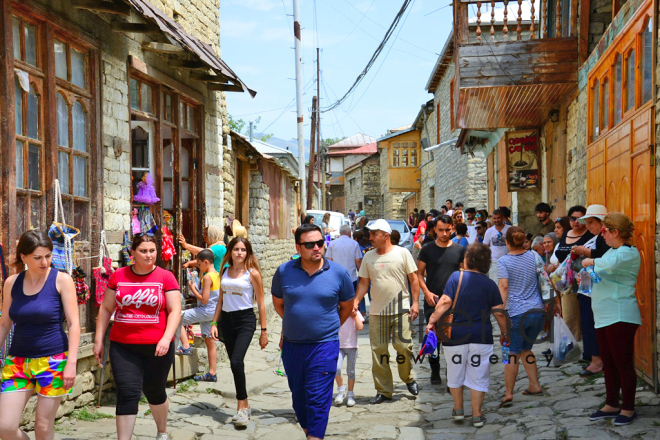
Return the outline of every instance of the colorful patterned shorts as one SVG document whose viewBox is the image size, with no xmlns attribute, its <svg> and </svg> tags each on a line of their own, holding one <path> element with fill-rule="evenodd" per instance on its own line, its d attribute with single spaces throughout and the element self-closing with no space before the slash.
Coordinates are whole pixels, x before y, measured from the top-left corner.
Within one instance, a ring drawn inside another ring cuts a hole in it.
<svg viewBox="0 0 660 440">
<path fill-rule="evenodd" d="M 34 390 L 39 394 L 48 397 L 58 397 L 71 393 L 73 389 L 65 390 L 63 387 L 63 371 L 66 365 L 68 356 L 68 351 L 57 355 L 37 358 L 27 358 L 11 356 L 7 356 L 0 380 L 0 392 L 30 391 Z"/>
</svg>

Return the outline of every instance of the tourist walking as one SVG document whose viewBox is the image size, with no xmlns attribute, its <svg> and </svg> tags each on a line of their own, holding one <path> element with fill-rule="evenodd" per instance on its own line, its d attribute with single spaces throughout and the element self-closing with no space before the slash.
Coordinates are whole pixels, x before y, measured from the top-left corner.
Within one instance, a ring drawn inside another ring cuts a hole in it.
<svg viewBox="0 0 660 440">
<path fill-rule="evenodd" d="M 339 329 L 352 313 L 354 294 L 352 280 L 345 268 L 323 257 L 325 241 L 320 227 L 315 225 L 301 225 L 295 233 L 295 242 L 300 258 L 281 264 L 273 276 L 271 291 L 275 310 L 282 319 L 282 358 L 292 396 L 293 406 L 298 422 L 309 439 L 324 439 L 332 403 L 333 387 L 339 352 Z"/>
<path fill-rule="evenodd" d="M 436 307 L 438 299 L 443 295 L 447 281 L 452 274 L 460 269 L 466 251 L 464 247 L 457 244 L 450 239 L 452 218 L 446 215 L 442 215 L 437 218 L 435 228 L 436 241 L 424 245 L 418 257 L 418 266 L 417 275 L 420 287 L 424 296 L 424 314 L 427 324 Z M 432 353 L 429 360 L 431 371 L 431 384 L 442 384 L 440 373 L 440 361 L 437 353 Z"/>
<path fill-rule="evenodd" d="M 326 258 L 339 264 L 347 270 L 353 283 L 355 289 L 357 288 L 358 276 L 358 271 L 363 258 L 363 254 L 358 243 L 350 238 L 351 232 L 349 225 L 342 225 L 340 228 L 340 235 L 337 239 L 332 241 L 328 246 L 326 254 Z M 366 306 L 364 297 L 359 306 L 360 313 L 364 316 L 366 313 Z"/>
<path fill-rule="evenodd" d="M 218 300 L 211 325 L 211 334 L 214 339 L 218 340 L 218 325 L 222 332 L 230 363 L 236 391 L 237 407 L 237 413 L 233 419 L 236 426 L 242 427 L 247 426 L 251 413 L 247 394 L 244 361 L 245 356 L 256 329 L 256 319 L 253 308 L 255 301 L 258 307 L 260 326 L 259 346 L 263 349 L 268 345 L 266 312 L 264 302 L 263 282 L 257 259 L 248 240 L 242 237 L 234 237 L 228 245 L 228 251 L 222 263 L 223 270 L 220 284 L 221 294 Z"/>
<path fill-rule="evenodd" d="M 634 345 L 635 333 L 642 323 L 638 302 L 634 292 L 641 263 L 639 251 L 632 244 L 634 226 L 631 220 L 622 213 L 611 213 L 604 217 L 602 234 L 606 242 L 611 248 L 600 258 L 586 258 L 582 263 L 583 267 L 592 267 L 602 280 L 592 286 L 592 304 L 599 347 L 603 365 L 606 389 L 605 405 L 589 417 L 591 421 L 609 418 L 614 418 L 614 426 L 628 425 L 637 418 L 634 406 L 637 381 L 634 362 Z"/>
<path fill-rule="evenodd" d="M 498 287 L 487 275 L 491 261 L 490 249 L 482 244 L 473 244 L 468 247 L 465 253 L 465 270 L 454 272 L 449 278 L 433 314 L 429 317 L 426 332 L 433 330 L 444 314 L 450 309 L 462 311 L 455 314 L 450 339 L 442 339 L 447 368 L 447 381 L 454 403 L 452 417 L 456 420 L 463 420 L 465 416 L 463 406 L 463 386 L 470 388 L 473 426 L 480 427 L 484 425 L 486 419 L 482 411 L 482 405 L 485 395 L 489 388 L 490 368 L 490 358 L 493 354 L 493 331 L 489 314 L 484 314 L 484 310 L 494 314 L 502 335 L 507 338 L 506 318 L 503 312 L 502 301 Z"/>
<path fill-rule="evenodd" d="M 213 225 L 208 226 L 204 237 L 209 249 L 214 253 L 214 265 L 216 272 L 220 273 L 220 264 L 227 250 L 223 240 L 224 240 L 224 231 L 220 228 Z M 198 254 L 204 248 L 195 246 L 187 242 L 183 235 L 179 235 L 179 241 L 183 249 L 190 251 L 193 256 Z M 197 263 L 196 258 L 182 265 L 186 268 L 196 267 Z"/>
<path fill-rule="evenodd" d="M 543 202 L 536 205 L 535 209 L 537 218 L 540 224 L 537 235 L 544 236 L 550 232 L 554 231 L 554 224 L 551 218 L 552 208 L 549 204 Z"/>
<path fill-rule="evenodd" d="M 413 353 L 411 334 L 411 322 L 419 315 L 419 283 L 416 274 L 417 268 L 409 251 L 401 246 L 393 246 L 390 240 L 391 228 L 386 220 L 378 219 L 369 227 L 371 240 L 375 248 L 365 254 L 359 273 L 360 280 L 357 288 L 354 309 L 358 307 L 359 302 L 365 295 L 371 282 L 371 295 L 369 333 L 372 352 L 372 372 L 377 393 L 370 403 L 379 404 L 392 398 L 394 387 L 392 373 L 390 366 L 389 344 L 390 338 L 398 354 L 397 359 L 399 377 L 406 384 L 410 394 L 417 395 L 419 391 L 417 383 L 414 378 L 412 361 Z"/>
<path fill-rule="evenodd" d="M 600 355 L 592 305 L 591 293 L 583 292 L 578 290 L 578 298 L 580 310 L 580 320 L 583 343 L 583 359 L 589 362 L 580 374 L 580 376 L 587 377 L 599 373 L 603 371 L 603 364 Z M 587 229 L 595 236 L 582 246 L 576 246 L 572 248 L 572 252 L 576 255 L 594 259 L 602 257 L 610 248 L 603 237 L 602 230 L 602 222 L 607 214 L 607 210 L 605 206 L 601 205 L 589 205 L 585 215 L 577 220 L 586 225 Z"/>
<path fill-rule="evenodd" d="M 524 249 L 525 231 L 519 227 L 510 227 L 506 234 L 506 241 L 509 252 L 498 260 L 497 264 L 499 281 L 498 285 L 502 300 L 506 307 L 511 323 L 511 328 L 509 334 L 510 344 L 509 349 L 511 356 L 508 363 L 505 367 L 505 393 L 499 407 L 510 406 L 513 400 L 513 392 L 519 368 L 519 362 L 523 363 L 529 382 L 527 389 L 523 391 L 523 395 L 543 395 L 542 390 L 538 381 L 536 358 L 531 350 L 538 335 L 544 327 L 545 311 L 538 285 L 536 258 L 533 252 Z M 506 336 L 501 336 L 502 341 L 506 340 Z"/>
<path fill-rule="evenodd" d="M 363 330 L 364 326 L 364 317 L 359 311 L 353 310 L 351 316 L 340 326 L 339 335 L 340 349 L 337 363 L 336 380 L 338 388 L 338 393 L 334 401 L 337 406 L 341 406 L 346 398 L 348 408 L 355 405 L 354 387 L 356 378 L 356 374 L 355 370 L 358 352 L 358 332 Z M 347 393 L 343 382 L 342 369 L 344 359 L 347 359 L 347 367 L 348 389 Z"/>
<path fill-rule="evenodd" d="M 31 230 L 22 234 L 17 244 L 15 269 L 19 273 L 6 278 L 3 289 L 4 294 L 2 312 L 0 319 L 0 346 L 4 345 L 6 338 L 14 325 L 14 332 L 0 380 L 0 438 L 4 440 L 23 440 L 29 437 L 19 428 L 23 412 L 31 396 L 36 393 L 37 399 L 34 423 L 35 436 L 37 440 L 49 440 L 55 438 L 55 418 L 63 396 L 71 394 L 77 371 L 76 367 L 80 337 L 80 328 L 75 284 L 70 276 L 51 267 L 53 246 L 52 241 L 45 232 Z M 68 337 L 61 325 L 66 317 Z"/>
<path fill-rule="evenodd" d="M 174 336 L 180 322 L 181 304 L 179 284 L 172 273 L 157 266 L 157 239 L 152 235 L 136 234 L 130 247 L 136 264 L 118 269 L 111 275 L 97 319 L 94 353 L 99 365 L 103 367 L 104 337 L 110 318 L 114 313 L 114 323 L 110 331 L 110 345 L 109 352 L 114 382 L 117 389 L 116 417 L 117 435 L 118 440 L 132 440 L 140 400 L 143 393 L 147 400 L 157 428 L 157 440 L 168 440 L 167 419 L 169 403 L 166 391 L 167 376 L 174 360 Z"/>
<path fill-rule="evenodd" d="M 501 209 L 497 209 L 492 212 L 492 225 L 485 233 L 484 238 L 484 244 L 490 247 L 491 251 L 491 267 L 488 274 L 491 279 L 497 283 L 498 282 L 497 271 L 497 260 L 507 253 L 507 247 L 505 237 L 510 226 L 504 224 L 504 218 Z"/>
</svg>

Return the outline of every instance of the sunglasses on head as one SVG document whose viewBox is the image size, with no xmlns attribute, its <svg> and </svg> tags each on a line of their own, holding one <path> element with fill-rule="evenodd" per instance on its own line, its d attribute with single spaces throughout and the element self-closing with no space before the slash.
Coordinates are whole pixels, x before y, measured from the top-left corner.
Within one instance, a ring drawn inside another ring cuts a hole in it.
<svg viewBox="0 0 660 440">
<path fill-rule="evenodd" d="M 325 241 L 325 239 L 321 239 L 317 241 L 305 242 L 299 244 L 300 246 L 304 246 L 305 248 L 310 250 L 315 248 L 313 247 L 317 246 L 320 249 L 324 247 Z"/>
<path fill-rule="evenodd" d="M 559 217 L 555 220 L 555 222 L 559 222 L 563 219 L 560 217 Z"/>
<path fill-rule="evenodd" d="M 139 237 L 137 238 L 144 236 L 148 236 L 152 237 L 155 235 L 151 232 L 149 232 L 143 233 L 142 232 L 140 233 L 134 234 L 134 238 Z"/>
<path fill-rule="evenodd" d="M 603 227 L 602 230 L 603 235 L 605 232 L 609 232 L 611 233 L 614 229 L 615 231 L 615 228 L 611 228 Z"/>
</svg>

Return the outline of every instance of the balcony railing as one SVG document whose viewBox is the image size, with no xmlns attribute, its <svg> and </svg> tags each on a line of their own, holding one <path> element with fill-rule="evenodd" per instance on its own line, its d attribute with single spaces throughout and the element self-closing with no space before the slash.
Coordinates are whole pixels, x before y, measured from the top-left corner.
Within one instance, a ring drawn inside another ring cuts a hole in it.
<svg viewBox="0 0 660 440">
<path fill-rule="evenodd" d="M 502 0 L 494 1 L 454 0 L 457 11 L 455 27 L 459 45 L 499 42 L 572 37 L 577 36 L 577 8 L 578 0 Z"/>
</svg>

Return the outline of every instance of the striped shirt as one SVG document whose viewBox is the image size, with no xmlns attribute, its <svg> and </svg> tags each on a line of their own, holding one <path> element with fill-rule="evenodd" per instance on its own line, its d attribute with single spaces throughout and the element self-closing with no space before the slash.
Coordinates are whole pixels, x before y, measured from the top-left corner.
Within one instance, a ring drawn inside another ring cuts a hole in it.
<svg viewBox="0 0 660 440">
<path fill-rule="evenodd" d="M 520 315 L 531 309 L 543 309 L 543 305 L 538 288 L 538 277 L 536 269 L 536 261 L 534 255 L 530 250 L 518 255 L 504 255 L 497 261 L 498 279 L 508 279 L 508 294 L 506 308 L 511 317 Z"/>
</svg>

